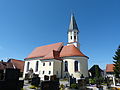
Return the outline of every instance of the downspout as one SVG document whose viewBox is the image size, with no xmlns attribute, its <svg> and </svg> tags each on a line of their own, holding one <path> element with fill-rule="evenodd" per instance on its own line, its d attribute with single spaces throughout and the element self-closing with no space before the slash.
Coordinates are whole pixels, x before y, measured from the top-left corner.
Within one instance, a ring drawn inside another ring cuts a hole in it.
<svg viewBox="0 0 120 90">
<path fill-rule="evenodd" d="M 61 66 L 61 79 L 63 76 L 63 61 L 62 59 Z"/>
</svg>

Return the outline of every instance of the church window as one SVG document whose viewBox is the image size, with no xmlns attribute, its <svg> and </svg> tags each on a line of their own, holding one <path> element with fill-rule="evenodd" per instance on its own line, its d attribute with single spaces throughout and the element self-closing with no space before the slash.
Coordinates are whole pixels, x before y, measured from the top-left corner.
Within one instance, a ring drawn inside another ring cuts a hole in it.
<svg viewBox="0 0 120 90">
<path fill-rule="evenodd" d="M 51 71 L 49 71 L 49 74 L 51 74 Z"/>
<path fill-rule="evenodd" d="M 49 62 L 49 66 L 51 66 L 51 62 Z"/>
<path fill-rule="evenodd" d="M 71 35 L 71 39 L 72 41 L 72 37 Z"/>
<path fill-rule="evenodd" d="M 27 67 L 26 71 L 29 71 L 29 66 L 30 62 L 27 62 Z"/>
<path fill-rule="evenodd" d="M 56 71 L 56 74 L 58 74 L 58 71 Z"/>
<path fill-rule="evenodd" d="M 45 63 L 43 63 L 43 66 L 45 66 Z"/>
<path fill-rule="evenodd" d="M 38 70 L 39 60 L 38 62 L 37 60 L 36 65 L 35 71 L 37 72 Z"/>
<path fill-rule="evenodd" d="M 78 61 L 75 61 L 74 63 L 74 67 L 75 71 L 78 71 Z"/>
<path fill-rule="evenodd" d="M 42 74 L 46 73 L 45 72 L 44 70 Z"/>
<path fill-rule="evenodd" d="M 65 72 L 69 71 L 68 70 L 68 63 L 69 62 L 65 61 Z"/>
</svg>

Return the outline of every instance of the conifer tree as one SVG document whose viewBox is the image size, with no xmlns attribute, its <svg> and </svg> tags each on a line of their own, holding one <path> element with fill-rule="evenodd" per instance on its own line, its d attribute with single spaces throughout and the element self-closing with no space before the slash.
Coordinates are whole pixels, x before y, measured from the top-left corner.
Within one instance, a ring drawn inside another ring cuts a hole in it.
<svg viewBox="0 0 120 90">
<path fill-rule="evenodd" d="M 120 78 L 120 44 L 118 48 L 119 49 L 117 49 L 113 58 L 114 59 L 113 63 L 114 61 L 114 70 L 115 76 L 116 78 Z"/>
</svg>

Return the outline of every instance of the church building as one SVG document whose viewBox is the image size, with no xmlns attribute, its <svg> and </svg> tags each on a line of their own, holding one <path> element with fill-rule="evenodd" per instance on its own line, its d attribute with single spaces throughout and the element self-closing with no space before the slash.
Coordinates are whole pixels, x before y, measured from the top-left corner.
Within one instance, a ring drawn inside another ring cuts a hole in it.
<svg viewBox="0 0 120 90">
<path fill-rule="evenodd" d="M 71 18 L 69 28 L 67 33 L 68 35 L 68 41 L 67 45 L 65 45 L 61 42 L 48 45 L 38 47 L 33 50 L 25 59 L 24 71 L 23 78 L 25 78 L 25 76 L 31 68 L 35 74 L 39 74 L 37 75 L 42 79 L 40 80 L 44 80 L 44 76 L 46 75 L 48 76 L 55 75 L 59 78 L 68 78 L 71 74 L 74 78 L 79 79 L 82 74 L 83 74 L 84 77 L 88 77 L 88 57 L 85 55 L 80 51 L 79 34 L 79 29 L 78 29 L 74 15 L 71 15 Z"/>
</svg>

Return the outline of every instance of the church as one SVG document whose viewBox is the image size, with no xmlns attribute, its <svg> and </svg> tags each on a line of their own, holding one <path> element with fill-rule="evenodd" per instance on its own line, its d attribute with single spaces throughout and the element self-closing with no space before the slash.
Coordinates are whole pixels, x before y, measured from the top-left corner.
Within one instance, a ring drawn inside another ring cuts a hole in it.
<svg viewBox="0 0 120 90">
<path fill-rule="evenodd" d="M 48 76 L 55 75 L 59 78 L 66 78 L 70 76 L 72 76 L 77 79 L 79 79 L 82 74 L 83 74 L 84 77 L 88 77 L 88 60 L 89 58 L 80 51 L 79 35 L 79 31 L 74 15 L 71 15 L 71 18 L 69 28 L 67 33 L 68 35 L 68 41 L 67 45 L 65 45 L 61 42 L 56 43 L 48 45 L 37 47 L 23 60 L 25 60 L 24 69 L 23 78 L 25 78 L 25 76 L 28 72 L 31 68 L 32 69 L 34 73 L 38 75 L 41 79 L 42 80 L 44 80 L 44 76 L 46 75 Z"/>
</svg>

